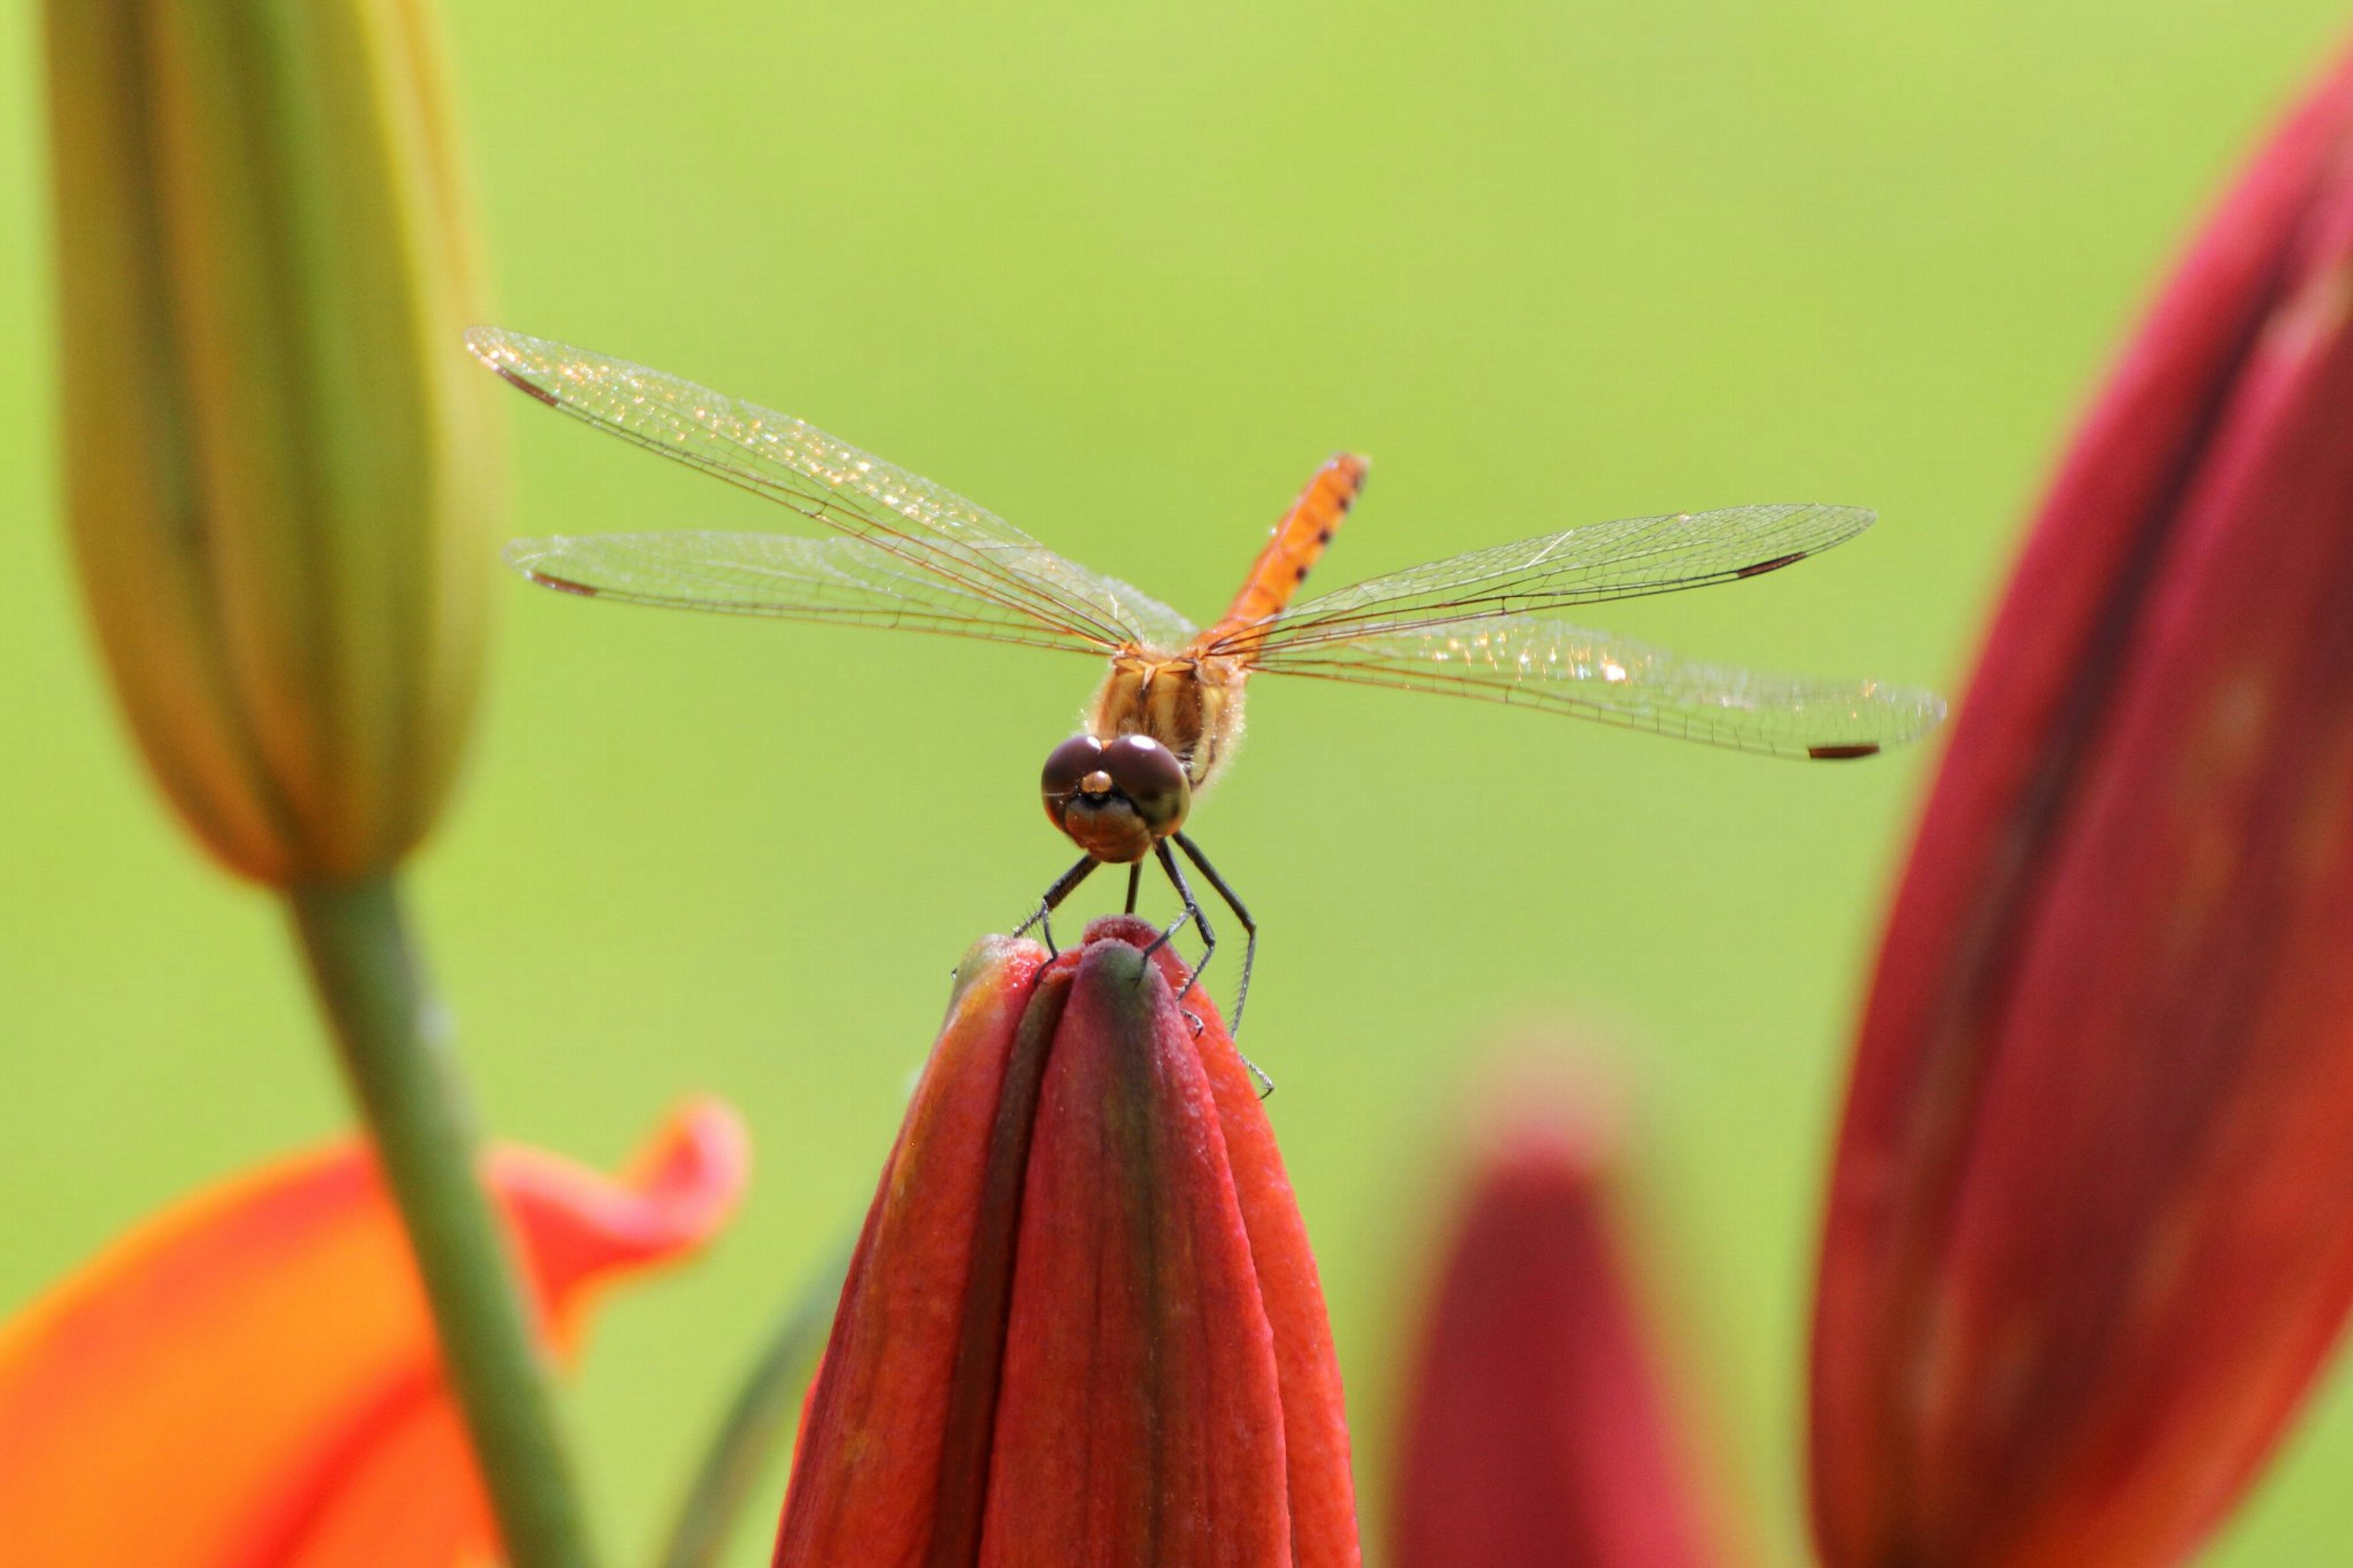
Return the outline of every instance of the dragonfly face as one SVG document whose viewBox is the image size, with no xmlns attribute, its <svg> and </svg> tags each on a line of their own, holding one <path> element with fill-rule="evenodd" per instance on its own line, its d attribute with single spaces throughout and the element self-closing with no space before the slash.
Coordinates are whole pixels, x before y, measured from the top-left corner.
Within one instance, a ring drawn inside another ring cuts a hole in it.
<svg viewBox="0 0 2353 1568">
<path fill-rule="evenodd" d="M 1191 805 L 1187 770 L 1171 751 L 1146 734 L 1128 733 L 1105 742 L 1090 733 L 1071 738 L 1050 752 L 1041 774 L 1041 795 L 1049 818 L 1095 861 L 1129 865 L 1151 855 L 1160 841 L 1180 829 Z"/>
<path fill-rule="evenodd" d="M 1230 758 L 1240 733 L 1244 682 L 1261 672 L 1473 697 L 1777 757 L 1821 760 L 1862 758 L 1927 733 L 1946 710 L 1936 695 L 1869 680 L 1793 679 L 1685 659 L 1555 619 L 1563 609 L 1757 577 L 1855 537 L 1873 520 L 1864 509 L 1799 502 L 1600 522 L 1472 552 L 1293 602 L 1366 481 L 1366 460 L 1345 454 L 1326 461 L 1282 520 L 1225 616 L 1204 629 L 1128 584 L 1068 560 L 982 507 L 793 418 L 637 364 L 487 326 L 468 332 L 467 344 L 489 369 L 554 409 L 777 502 L 824 528 L 824 538 L 763 532 L 636 533 L 515 541 L 506 559 L 535 583 L 572 594 L 642 604 L 911 630 L 1086 654 L 1111 660 L 1082 734 L 1055 751 L 1040 782 L 1050 816 L 1088 856 L 1047 893 L 1049 911 L 1097 865 L 1158 858 L 1208 946 L 1214 940 L 1171 852 L 1187 856 L 1254 935 L 1240 903 L 1181 829 L 1192 798 Z"/>
</svg>

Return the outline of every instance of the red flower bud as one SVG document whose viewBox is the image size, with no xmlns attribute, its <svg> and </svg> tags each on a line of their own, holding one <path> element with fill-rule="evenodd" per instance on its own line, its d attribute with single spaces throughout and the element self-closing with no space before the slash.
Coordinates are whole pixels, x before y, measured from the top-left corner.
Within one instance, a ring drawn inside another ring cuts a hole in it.
<svg viewBox="0 0 2353 1568">
<path fill-rule="evenodd" d="M 1204 1022 L 1198 1037 L 1170 990 L 1184 973 L 1173 952 L 1142 957 L 1155 932 L 1133 919 L 1097 921 L 1082 948 L 1049 963 L 1035 944 L 992 939 L 967 954 L 946 1026 L 914 1096 L 854 1257 L 825 1362 L 810 1397 L 775 1557 L 779 1568 L 973 1568 L 974 1564 L 1271 1565 L 1352 1568 L 1358 1557 L 1338 1375 L 1312 1256 L 1264 1115 L 1232 1042 L 1198 991 L 1183 1005 Z"/>
<path fill-rule="evenodd" d="M 2280 1435 L 2346 1316 L 2353 1274 L 2353 67 L 2342 67 L 2285 122 L 2221 204 L 2124 357 L 2055 479 L 1990 633 L 1896 903 L 1862 1030 L 1831 1197 L 1814 1336 L 1814 1496 L 1817 1533 L 1830 1568 L 2097 1568 L 2179 1562 L 2231 1506 Z"/>
<path fill-rule="evenodd" d="M 1519 1103 L 1482 1152 L 1438 1282 L 1413 1366 L 1389 1542 L 1395 1568 L 1699 1568 L 1727 1560 L 1631 1276 L 1609 1180 L 1612 1136 L 1592 1118 L 1546 1114 L 1517 1089 Z"/>
</svg>

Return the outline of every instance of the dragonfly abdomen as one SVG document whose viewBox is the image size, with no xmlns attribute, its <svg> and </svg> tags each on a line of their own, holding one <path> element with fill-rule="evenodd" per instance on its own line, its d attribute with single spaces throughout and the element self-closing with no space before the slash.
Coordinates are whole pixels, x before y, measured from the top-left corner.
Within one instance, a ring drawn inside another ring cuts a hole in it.
<svg viewBox="0 0 2353 1568">
<path fill-rule="evenodd" d="M 1287 606 L 1324 552 L 1365 485 L 1369 460 L 1358 455 L 1340 453 L 1324 463 L 1277 525 L 1223 620 L 1203 635 L 1204 646 L 1239 629 L 1279 615 Z"/>
</svg>

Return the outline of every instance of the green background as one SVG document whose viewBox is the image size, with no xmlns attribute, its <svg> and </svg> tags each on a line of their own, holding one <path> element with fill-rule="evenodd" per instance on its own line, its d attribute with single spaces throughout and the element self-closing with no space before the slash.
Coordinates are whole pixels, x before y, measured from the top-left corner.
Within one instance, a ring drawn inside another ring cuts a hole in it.
<svg viewBox="0 0 2353 1568">
<path fill-rule="evenodd" d="M 1052 543 L 1204 617 L 1222 605 L 1271 519 L 1328 450 L 1370 451 L 1378 469 L 1323 583 L 1588 520 L 1788 498 L 1872 504 L 1883 521 L 1864 541 L 1793 573 L 1594 618 L 1708 657 L 1957 687 L 2025 510 L 2073 415 L 2200 205 L 2340 30 L 2337 5 L 2200 1 L 1374 5 L 662 6 L 468 0 L 449 26 L 504 323 L 641 360 L 795 412 L 977 498 Z M 467 788 L 417 875 L 422 914 L 490 1115 L 501 1131 L 608 1163 L 684 1089 L 715 1089 L 744 1110 L 758 1141 L 755 1192 L 709 1260 L 616 1300 L 568 1405 L 614 1560 L 639 1559 L 765 1318 L 860 1212 L 964 946 L 1010 920 L 1070 856 L 1035 806 L 1034 771 L 1092 688 L 1087 664 L 1022 650 L 587 605 L 512 585 Z M 1500 1036 L 1535 1026 L 1598 1041 L 1633 1086 L 1640 1205 L 1690 1388 L 1767 1562 L 1800 1560 L 1801 1346 L 1820 1189 L 1859 986 L 1934 748 L 1857 767 L 1799 768 L 1467 703 L 1268 679 L 1243 760 L 1194 824 L 1268 930 L 1247 1045 L 1282 1083 L 1271 1107 L 1323 1263 L 1352 1394 L 1368 1523 L 1377 1519 L 1406 1337 L 1451 1119 Z M 58 531 L 36 23 L 17 5 L 0 17 L 0 665 L 8 732 L 0 778 L 0 1309 L 16 1305 L 139 1215 L 214 1175 L 340 1127 L 344 1112 L 272 904 L 214 874 L 161 813 L 107 704 Z M 512 400 L 515 532 L 779 524 L 756 503 Z M 2338 1378 L 2212 1558 L 2239 1565 L 2339 1562 L 2353 1522 L 2353 1408 Z M 765 1562 L 766 1506 L 734 1560 Z"/>
</svg>

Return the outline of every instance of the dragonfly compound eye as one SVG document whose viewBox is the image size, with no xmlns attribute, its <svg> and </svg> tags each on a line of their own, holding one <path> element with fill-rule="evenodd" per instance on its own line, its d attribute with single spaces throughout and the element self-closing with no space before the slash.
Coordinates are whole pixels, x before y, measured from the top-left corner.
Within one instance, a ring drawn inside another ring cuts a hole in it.
<svg viewBox="0 0 2353 1568">
<path fill-rule="evenodd" d="M 1049 756 L 1042 771 L 1040 782 L 1041 794 L 1047 814 L 1058 827 L 1063 826 L 1065 811 L 1072 798 L 1084 791 L 1090 774 L 1101 773 L 1103 744 L 1091 735 L 1080 734 L 1060 744 Z"/>
<path fill-rule="evenodd" d="M 1127 864 L 1150 856 L 1156 842 L 1181 824 L 1189 806 L 1189 784 L 1183 767 L 1170 752 L 1145 736 L 1123 736 L 1107 744 L 1085 734 L 1061 743 L 1050 756 L 1040 775 L 1041 797 L 1049 819 L 1090 855 L 1107 863 Z"/>
<path fill-rule="evenodd" d="M 1100 765 L 1118 790 L 1131 802 L 1156 839 L 1180 826 L 1189 808 L 1189 786 L 1184 766 L 1169 750 L 1145 735 L 1131 734 L 1119 737 L 1103 748 Z"/>
</svg>

